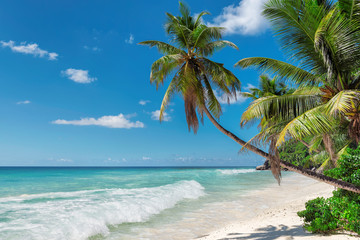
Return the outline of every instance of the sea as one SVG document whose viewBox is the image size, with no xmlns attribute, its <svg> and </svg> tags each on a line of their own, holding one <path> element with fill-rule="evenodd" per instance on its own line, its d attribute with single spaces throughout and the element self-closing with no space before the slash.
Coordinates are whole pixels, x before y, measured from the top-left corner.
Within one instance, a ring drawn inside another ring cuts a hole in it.
<svg viewBox="0 0 360 240">
<path fill-rule="evenodd" d="M 257 171 L 252 167 L 211 168 L 159 167 L 124 168 L 120 167 L 0 167 L 0 240 L 77 240 L 88 239 L 92 240 L 147 239 L 165 240 L 172 239 L 194 239 L 205 235 L 209 232 L 236 220 L 246 219 L 256 214 L 254 210 L 268 207 L 266 200 L 257 199 L 255 192 L 277 184 L 270 171 Z"/>
</svg>

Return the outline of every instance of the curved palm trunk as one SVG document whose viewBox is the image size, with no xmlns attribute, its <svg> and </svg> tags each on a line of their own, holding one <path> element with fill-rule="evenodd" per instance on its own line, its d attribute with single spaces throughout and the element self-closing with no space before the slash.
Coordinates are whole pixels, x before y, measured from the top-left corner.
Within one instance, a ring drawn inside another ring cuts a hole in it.
<svg viewBox="0 0 360 240">
<path fill-rule="evenodd" d="M 299 167 L 287 162 L 280 160 L 280 165 L 290 170 L 319 181 L 321 181 L 336 187 L 343 189 L 360 194 L 360 188 L 350 183 L 335 179 L 313 171 Z M 217 128 L 223 133 L 229 137 L 242 146 L 255 153 L 267 159 L 271 156 L 262 150 L 250 144 L 249 144 L 232 133 L 224 128 L 218 123 L 207 109 L 208 108 L 204 108 L 204 111 L 210 120 L 215 126 Z"/>
</svg>

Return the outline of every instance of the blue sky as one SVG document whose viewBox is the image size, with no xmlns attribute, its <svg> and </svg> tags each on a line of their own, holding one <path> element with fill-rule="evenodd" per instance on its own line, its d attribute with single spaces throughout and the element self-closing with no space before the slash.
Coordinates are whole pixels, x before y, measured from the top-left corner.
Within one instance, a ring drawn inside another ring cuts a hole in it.
<svg viewBox="0 0 360 240">
<path fill-rule="evenodd" d="M 263 162 L 262 158 L 250 153 L 238 154 L 240 147 L 221 133 L 206 119 L 196 135 L 188 131 L 181 97 L 175 98 L 167 113 L 166 121 L 160 124 L 156 118 L 167 83 L 157 91 L 149 82 L 150 66 L 160 55 L 157 51 L 136 44 L 145 40 L 156 40 L 167 41 L 163 26 L 166 18 L 165 11 L 178 15 L 178 1 L 169 0 L 135 1 L 56 0 L 52 1 L 38 0 L 33 1 L 5 0 L 0 9 L 0 107 L 2 114 L 0 125 L 0 165 L 5 166 L 45 166 L 217 166 L 253 166 Z M 229 48 L 216 53 L 211 59 L 221 62 L 239 78 L 245 91 L 249 84 L 257 86 L 259 73 L 254 70 L 241 70 L 233 67 L 236 62 L 244 57 L 261 56 L 284 59 L 268 27 L 268 23 L 260 16 L 260 6 L 264 0 L 220 1 L 192 0 L 189 4 L 194 15 L 205 9 L 213 14 L 204 18 L 207 24 L 227 27 L 225 38 L 238 45 L 239 51 Z M 242 138 L 249 139 L 258 132 L 256 127 L 241 129 L 239 125 L 241 115 L 250 102 L 240 98 L 236 103 L 223 105 L 221 124 Z"/>
</svg>

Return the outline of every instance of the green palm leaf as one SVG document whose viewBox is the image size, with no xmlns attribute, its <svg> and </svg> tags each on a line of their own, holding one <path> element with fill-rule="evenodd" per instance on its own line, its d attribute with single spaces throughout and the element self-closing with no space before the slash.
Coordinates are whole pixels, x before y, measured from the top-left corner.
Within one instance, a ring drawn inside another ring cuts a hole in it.
<svg viewBox="0 0 360 240">
<path fill-rule="evenodd" d="M 217 40 L 219 41 L 215 41 L 205 44 L 203 44 L 205 45 L 198 48 L 197 47 L 197 52 L 199 52 L 201 56 L 205 56 L 212 55 L 215 51 L 220 50 L 225 47 L 228 46 L 229 46 L 238 50 L 238 47 L 233 43 L 229 41 L 223 40 Z"/>
<path fill-rule="evenodd" d="M 266 120 L 276 117 L 277 121 L 279 120 L 288 120 L 300 115 L 309 110 L 320 105 L 320 97 L 311 93 L 307 92 L 300 92 L 299 92 L 288 95 L 279 96 L 275 95 L 260 98 L 252 102 L 245 112 L 243 114 L 241 120 L 241 126 L 252 122 L 255 120 L 264 118 Z"/>
<path fill-rule="evenodd" d="M 278 140 L 276 144 L 278 146 L 284 142 L 287 135 L 295 139 L 302 139 L 306 137 L 311 136 L 318 135 L 330 132 L 335 129 L 336 123 L 335 119 L 325 114 L 325 110 L 323 105 L 314 108 L 302 114 L 295 118 L 287 124 L 281 132 L 280 132 Z"/>
<path fill-rule="evenodd" d="M 150 82 L 153 83 L 155 82 L 157 89 L 159 85 L 159 84 L 163 84 L 164 79 L 174 71 L 179 66 L 179 62 L 181 64 L 182 55 L 178 54 L 173 54 L 175 55 L 167 55 L 162 57 L 153 63 L 151 67 Z"/>
<path fill-rule="evenodd" d="M 360 102 L 360 91 L 349 90 L 345 90 L 338 93 L 325 104 L 324 107 L 326 111 L 327 114 L 332 115 L 341 114 L 345 115 L 348 113 L 352 112 Z"/>
<path fill-rule="evenodd" d="M 312 85 L 318 84 L 322 79 L 313 74 L 300 68 L 288 63 L 281 61 L 269 58 L 259 57 L 252 57 L 250 58 L 246 58 L 239 61 L 234 65 L 243 68 L 254 67 L 264 72 L 269 72 L 275 74 L 281 78 L 293 81 L 300 84 L 304 83 L 309 84 L 314 84 Z"/>
<path fill-rule="evenodd" d="M 137 44 L 143 45 L 147 45 L 151 47 L 157 47 L 158 51 L 163 54 L 186 54 L 185 51 L 182 50 L 169 44 L 159 41 L 154 41 L 150 40 L 148 41 L 144 41 Z"/>
</svg>

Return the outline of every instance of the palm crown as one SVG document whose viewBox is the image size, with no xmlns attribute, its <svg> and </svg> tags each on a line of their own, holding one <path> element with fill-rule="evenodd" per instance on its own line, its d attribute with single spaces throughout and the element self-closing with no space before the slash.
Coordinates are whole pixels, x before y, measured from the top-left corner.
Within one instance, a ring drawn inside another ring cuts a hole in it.
<svg viewBox="0 0 360 240">
<path fill-rule="evenodd" d="M 210 13 L 203 11 L 196 18 L 192 16 L 188 7 L 180 2 L 180 10 L 181 16 L 176 17 L 167 12 L 167 21 L 165 25 L 165 29 L 170 39 L 171 44 L 159 41 L 145 41 L 138 44 L 155 46 L 164 56 L 157 60 L 152 64 L 151 71 L 150 82 L 155 83 L 157 88 L 168 77 L 173 77 L 164 96 L 160 110 L 160 122 L 169 102 L 174 95 L 178 93 L 184 98 L 186 119 L 190 131 L 191 127 L 196 134 L 199 124 L 198 115 L 203 119 L 203 110 L 208 109 L 218 119 L 222 113 L 221 107 L 213 91 L 214 87 L 224 93 L 228 98 L 232 97 L 236 97 L 236 91 L 240 90 L 240 81 L 228 70 L 220 63 L 215 62 L 208 59 L 214 52 L 226 46 L 230 46 L 237 49 L 236 45 L 228 41 L 222 40 L 222 33 L 224 29 L 220 27 L 209 27 L 202 23 L 202 17 Z"/>
<path fill-rule="evenodd" d="M 248 111 L 250 118 L 262 118 L 267 111 L 268 106 L 274 106 L 272 116 L 278 116 L 277 121 L 287 123 L 281 130 L 277 144 L 281 144 L 287 135 L 297 139 L 320 134 L 331 134 L 339 121 L 348 122 L 353 138 L 358 141 L 360 137 L 359 112 L 360 94 L 359 90 L 360 82 L 359 74 L 360 66 L 360 50 L 359 46 L 360 38 L 360 6 L 358 0 L 340 0 L 335 3 L 329 0 L 270 0 L 265 6 L 264 15 L 271 21 L 273 28 L 283 48 L 287 52 L 289 59 L 298 62 L 299 67 L 288 63 L 268 58 L 254 57 L 241 60 L 236 64 L 242 68 L 253 66 L 263 70 L 272 72 L 285 79 L 292 80 L 300 84 L 300 88 L 291 95 L 287 96 L 263 98 L 253 102 Z"/>
</svg>

